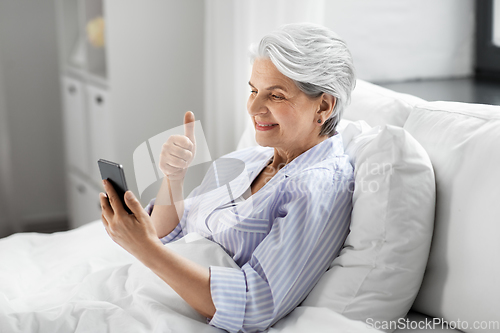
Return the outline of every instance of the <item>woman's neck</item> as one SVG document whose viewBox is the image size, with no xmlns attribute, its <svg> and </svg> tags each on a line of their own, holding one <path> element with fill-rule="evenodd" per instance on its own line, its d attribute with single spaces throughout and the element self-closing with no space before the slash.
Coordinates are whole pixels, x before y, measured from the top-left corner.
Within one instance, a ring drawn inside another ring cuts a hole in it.
<svg viewBox="0 0 500 333">
<path fill-rule="evenodd" d="M 270 165 L 276 170 L 280 170 L 283 167 L 291 162 L 296 158 L 313 147 L 327 139 L 328 139 L 328 136 L 320 136 L 314 144 L 298 148 L 299 149 L 287 149 L 275 147 L 274 150 L 274 155 L 272 161 Z"/>
</svg>

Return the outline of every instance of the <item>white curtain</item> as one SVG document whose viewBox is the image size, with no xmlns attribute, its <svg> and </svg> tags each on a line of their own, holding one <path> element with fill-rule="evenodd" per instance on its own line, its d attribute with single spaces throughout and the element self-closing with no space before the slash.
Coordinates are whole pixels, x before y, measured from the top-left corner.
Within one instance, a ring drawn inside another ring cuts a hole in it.
<svg viewBox="0 0 500 333">
<path fill-rule="evenodd" d="M 264 34 L 286 23 L 307 21 L 323 25 L 338 33 L 347 43 L 352 53 L 358 77 L 373 82 L 385 82 L 431 78 L 461 77 L 471 75 L 473 71 L 474 21 L 474 0 L 348 0 L 205 0 L 205 115 L 208 140 L 213 158 L 235 149 L 246 121 L 246 100 L 249 92 L 247 83 L 249 78 L 250 66 L 248 58 L 249 44 L 258 42 Z"/>
<path fill-rule="evenodd" d="M 235 149 L 245 126 L 245 122 L 249 120 L 246 110 L 246 103 L 249 93 L 248 83 L 251 69 L 248 50 L 250 45 L 259 41 L 263 35 L 286 23 L 308 21 L 323 25 L 325 0 L 261 0 L 245 1 L 223 0 L 206 0 L 205 5 L 205 116 L 208 140 L 211 144 L 210 150 L 213 157 L 218 157 Z"/>
</svg>

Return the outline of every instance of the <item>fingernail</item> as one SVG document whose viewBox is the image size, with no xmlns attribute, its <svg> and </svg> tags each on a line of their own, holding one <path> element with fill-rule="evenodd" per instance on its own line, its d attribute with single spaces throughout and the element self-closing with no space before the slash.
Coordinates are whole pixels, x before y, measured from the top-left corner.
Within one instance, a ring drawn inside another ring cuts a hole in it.
<svg viewBox="0 0 500 333">
<path fill-rule="evenodd" d="M 103 185 L 106 185 L 106 180 L 104 180 L 106 179 L 102 180 Z"/>
<path fill-rule="evenodd" d="M 132 200 L 134 197 L 132 193 L 133 192 L 127 191 L 126 193 L 126 197 L 128 200 Z"/>
</svg>

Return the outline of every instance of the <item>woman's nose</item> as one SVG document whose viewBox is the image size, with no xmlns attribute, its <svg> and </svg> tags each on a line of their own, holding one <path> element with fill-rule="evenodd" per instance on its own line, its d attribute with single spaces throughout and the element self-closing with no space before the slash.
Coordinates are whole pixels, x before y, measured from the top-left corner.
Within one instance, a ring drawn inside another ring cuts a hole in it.
<svg viewBox="0 0 500 333">
<path fill-rule="evenodd" d="M 255 115 L 267 113 L 268 111 L 267 107 L 261 97 L 257 95 L 258 96 L 251 95 L 248 100 L 247 106 L 248 112 L 251 115 L 255 116 Z"/>
</svg>

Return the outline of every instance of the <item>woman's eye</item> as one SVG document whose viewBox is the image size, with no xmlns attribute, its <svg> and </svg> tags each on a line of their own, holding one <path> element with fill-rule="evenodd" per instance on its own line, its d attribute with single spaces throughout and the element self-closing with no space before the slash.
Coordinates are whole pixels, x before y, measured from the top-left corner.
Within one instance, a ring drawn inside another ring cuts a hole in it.
<svg viewBox="0 0 500 333">
<path fill-rule="evenodd" d="M 283 100 L 284 98 L 284 97 L 273 94 L 272 93 L 271 97 L 276 100 Z"/>
<path fill-rule="evenodd" d="M 251 92 L 250 90 L 251 94 L 255 94 L 258 92 L 255 90 L 251 90 Z"/>
</svg>

